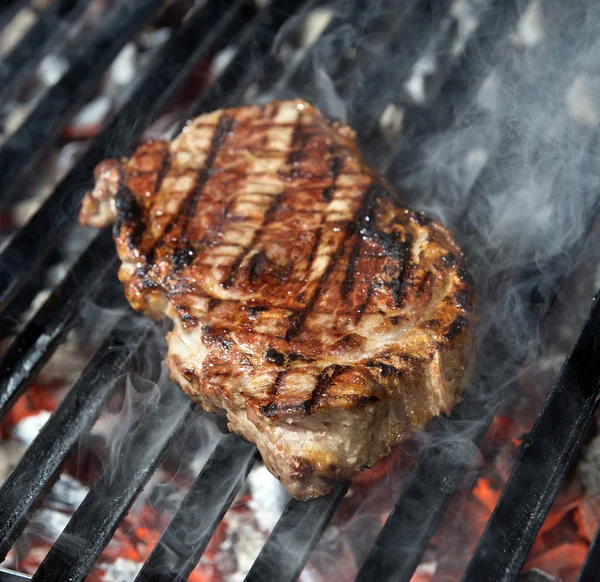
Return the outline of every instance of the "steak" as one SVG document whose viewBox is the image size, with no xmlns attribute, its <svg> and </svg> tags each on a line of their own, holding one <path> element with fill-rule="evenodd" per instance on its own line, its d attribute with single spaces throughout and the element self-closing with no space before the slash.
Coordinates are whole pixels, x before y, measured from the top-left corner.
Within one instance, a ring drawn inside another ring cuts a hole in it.
<svg viewBox="0 0 600 582">
<path fill-rule="evenodd" d="M 100 228 L 112 223 L 121 266 L 119 276 L 132 307 L 155 319 L 166 314 L 173 322 L 167 360 L 172 378 L 204 409 L 227 414 L 230 430 L 257 445 L 265 464 L 295 499 L 306 500 L 329 492 L 334 481 L 349 479 L 385 455 L 439 413 L 450 413 L 468 383 L 473 357 L 474 291 L 462 253 L 448 231 L 436 222 L 404 207 L 388 184 L 362 160 L 353 131 L 344 124 L 330 121 L 305 101 L 297 100 L 217 111 L 192 119 L 175 140 L 143 143 L 129 159 L 103 161 L 97 168 L 95 189 L 86 195 L 80 214 L 80 222 Z"/>
</svg>

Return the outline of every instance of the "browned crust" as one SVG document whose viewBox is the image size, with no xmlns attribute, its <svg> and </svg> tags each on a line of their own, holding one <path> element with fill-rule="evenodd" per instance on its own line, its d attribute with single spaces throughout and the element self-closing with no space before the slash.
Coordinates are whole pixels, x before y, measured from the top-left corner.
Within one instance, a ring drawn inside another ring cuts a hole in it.
<svg viewBox="0 0 600 582">
<path fill-rule="evenodd" d="M 440 412 L 449 412 L 459 399 L 470 373 L 474 311 L 473 283 L 460 250 L 445 227 L 402 206 L 388 184 L 362 161 L 352 129 L 329 121 L 308 104 L 300 100 L 219 111 L 193 120 L 176 140 L 144 143 L 126 162 L 107 161 L 98 171 L 96 189 L 86 198 L 80 219 L 86 223 L 108 221 L 107 201 L 113 201 L 114 236 L 123 265 L 119 274 L 132 307 L 155 318 L 167 313 L 175 322 L 168 361 L 173 376 L 188 394 L 209 410 L 226 410 L 236 431 L 256 443 L 256 430 L 337 411 L 369 411 L 375 419 L 384 406 L 391 410 L 378 452 L 364 462 L 373 462 L 399 440 Z M 298 455 L 289 467 L 289 477 L 328 474 L 346 478 L 357 470 L 334 461 L 335 470 L 314 468 L 328 463 Z M 254 427 L 233 416 L 232 411 L 244 409 Z M 260 449 L 267 462 L 276 452 Z"/>
</svg>

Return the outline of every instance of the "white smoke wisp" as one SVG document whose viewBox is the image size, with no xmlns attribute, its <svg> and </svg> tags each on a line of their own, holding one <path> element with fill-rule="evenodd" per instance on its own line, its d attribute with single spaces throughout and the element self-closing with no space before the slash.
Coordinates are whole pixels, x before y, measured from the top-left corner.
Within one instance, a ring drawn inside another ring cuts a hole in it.
<svg viewBox="0 0 600 582">
<path fill-rule="evenodd" d="M 482 418 L 465 421 L 441 418 L 434 427 L 416 436 L 417 447 L 404 451 L 409 456 L 433 446 L 440 456 L 440 468 L 450 463 L 465 465 L 465 483 L 475 476 L 482 457 L 473 440 L 483 426 L 514 394 L 514 382 L 521 370 L 538 355 L 542 339 L 542 316 L 549 307 L 562 279 L 582 260 L 579 254 L 600 200 L 600 167 L 596 142 L 600 112 L 600 42 L 596 31 L 600 22 L 600 7 L 590 0 L 577 3 L 535 0 L 518 3 L 522 16 L 509 34 L 505 51 L 488 60 L 484 53 L 472 54 L 473 92 L 465 102 L 455 95 L 437 94 L 435 63 L 445 59 L 424 55 L 416 60 L 407 77 L 401 79 L 402 61 L 415 45 L 437 46 L 408 36 L 398 42 L 407 50 L 389 53 L 389 37 L 379 29 L 370 34 L 368 26 L 344 24 L 315 41 L 310 58 L 296 67 L 297 72 L 259 96 L 258 101 L 296 96 L 309 100 L 326 113 L 361 128 L 361 113 L 379 111 L 379 136 L 358 133 L 370 162 L 388 175 L 405 203 L 444 223 L 454 234 L 465 252 L 476 285 L 479 318 L 477 372 L 469 389 Z M 451 10 L 458 23 L 450 49 L 455 60 L 472 37 L 490 34 L 477 23 L 486 17 L 488 24 L 509 7 L 486 0 L 455 0 Z M 361 538 L 368 547 L 373 540 L 361 526 L 372 517 L 376 499 L 389 494 L 391 505 L 402 483 L 389 481 L 373 488 L 344 527 L 347 536 Z M 436 110 L 452 97 L 455 120 L 432 133 L 404 136 L 410 114 L 427 115 L 428 107 L 435 122 Z M 389 3 L 381 1 L 367 19 L 385 20 Z M 330 546 L 322 541 L 314 554 L 324 556 Z"/>
<path fill-rule="evenodd" d="M 476 285 L 480 320 L 478 363 L 492 380 L 484 386 L 477 374 L 470 391 L 479 398 L 481 420 L 465 421 L 443 418 L 400 448 L 402 459 L 413 458 L 428 447 L 437 452 L 440 465 L 464 465 L 466 483 L 476 474 L 482 456 L 473 441 L 488 415 L 511 396 L 510 388 L 520 368 L 520 361 L 534 358 L 540 345 L 541 308 L 531 309 L 532 297 L 542 306 L 548 306 L 559 279 L 578 261 L 575 252 L 598 202 L 600 178 L 594 151 L 589 149 L 600 119 L 600 44 L 596 32 L 600 9 L 590 0 L 567 6 L 565 2 L 535 0 L 527 6 L 504 54 L 494 61 L 481 60 L 472 73 L 484 80 L 469 101 L 453 103 L 457 119 L 433 133 L 411 137 L 404 134 L 411 121 L 410 116 L 443 105 L 444 93 L 438 96 L 437 67 L 448 64 L 443 55 L 411 53 L 410 46 L 435 49 L 436 45 L 420 28 L 397 41 L 395 52 L 389 49 L 392 31 L 396 30 L 396 2 L 382 1 L 359 24 L 330 27 L 343 14 L 334 6 L 291 21 L 283 30 L 275 47 L 291 72 L 252 99 L 261 102 L 275 98 L 303 97 L 332 117 L 342 119 L 359 128 L 369 126 L 359 116 L 381 117 L 358 137 L 373 164 L 388 176 L 405 203 L 447 224 L 463 247 Z M 170 395 L 176 405 L 168 409 L 174 423 L 189 401 L 167 378 L 162 340 L 152 339 L 137 371 L 120 378 L 118 392 L 91 433 L 102 437 L 115 480 L 124 467 L 115 461 L 131 457 L 136 431 L 148 418 L 164 415 L 161 396 Z M 331 563 L 332 548 L 346 558 L 350 539 L 357 563 L 343 562 L 355 569 L 376 536 L 381 517 L 397 498 L 409 466 L 397 466 L 382 480 L 368 489 L 351 488 L 345 508 L 353 510 L 331 524 L 306 571 Z M 191 415 L 174 453 L 167 456 L 173 473 L 189 472 L 191 477 L 200 470 L 222 432 L 207 414 Z M 450 59 L 456 59 L 472 37 L 487 34 L 477 26 L 492 0 L 456 0 L 451 9 L 457 24 L 449 43 Z M 154 493 L 175 508 L 181 499 L 160 476 L 146 488 L 134 511 Z M 267 486 L 252 477 L 249 484 L 255 508 L 265 503 Z M 278 484 L 269 492 L 280 513 L 283 495 Z M 486 347 L 490 329 L 497 335 L 494 346 L 502 346 L 502 354 Z M 180 533 L 189 541 L 205 532 L 191 529 Z M 264 515 L 265 529 L 272 529 L 277 515 Z M 172 428 L 171 417 L 163 420 L 164 432 Z M 165 433 L 156 435 L 156 447 L 164 441 Z M 406 71 L 406 58 L 413 58 L 412 68 Z M 397 151 L 411 155 L 408 162 Z"/>
</svg>

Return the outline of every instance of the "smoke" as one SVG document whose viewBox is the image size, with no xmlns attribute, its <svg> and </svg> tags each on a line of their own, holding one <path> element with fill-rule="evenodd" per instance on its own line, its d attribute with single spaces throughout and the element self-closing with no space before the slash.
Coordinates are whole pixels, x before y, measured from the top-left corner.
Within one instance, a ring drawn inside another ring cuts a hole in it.
<svg viewBox="0 0 600 582">
<path fill-rule="evenodd" d="M 372 1 L 367 11 L 347 17 L 347 3 L 337 3 L 290 20 L 280 34 L 274 49 L 287 69 L 274 85 L 261 88 L 254 101 L 303 97 L 332 117 L 345 120 L 358 130 L 360 143 L 370 163 L 386 175 L 405 203 L 446 224 L 461 244 L 476 284 L 479 314 L 477 368 L 470 391 L 472 408 L 481 412 L 478 420 L 439 419 L 400 448 L 400 454 L 388 476 L 372 487 L 353 487 L 311 559 L 307 571 L 328 568 L 333 550 L 347 559 L 347 541 L 351 539 L 357 567 L 376 536 L 381 518 L 393 504 L 416 456 L 427 448 L 437 451 L 440 466 L 465 465 L 465 483 L 472 481 L 482 457 L 474 441 L 484 423 L 513 396 L 512 387 L 523 362 L 531 361 L 540 349 L 542 318 L 562 280 L 577 263 L 580 244 L 591 225 L 600 190 L 595 136 L 600 116 L 600 42 L 595 31 L 600 20 L 600 7 L 590 0 L 570 4 L 559 0 L 518 2 L 522 17 L 516 25 L 495 39 L 490 24 L 503 19 L 508 8 L 505 3 L 488 0 L 456 0 L 448 13 L 433 8 L 404 19 L 417 2 Z M 120 479 L 123 465 L 115 461 L 135 455 L 136 431 L 152 418 L 163 417 L 163 433 L 154 435 L 158 447 L 189 402 L 167 379 L 161 330 L 157 331 L 141 355 L 135 372 L 121 377 L 114 397 L 91 432 L 100 442 L 102 467 L 112 470 L 111 479 Z M 134 508 L 147 501 L 176 509 L 186 488 L 171 487 L 172 474 L 190 484 L 222 434 L 213 417 L 196 410 L 164 461 L 167 472 L 159 471 Z M 261 477 L 250 481 L 255 506 L 263 504 Z M 269 497 L 278 504 L 287 498 L 269 475 Z M 458 78 L 460 91 L 443 84 L 448 72 Z M 471 50 L 468 68 L 456 68 L 465 51 Z M 489 35 L 491 46 L 506 44 L 502 50 L 480 50 Z M 265 530 L 273 528 L 274 516 L 265 514 Z M 431 121 L 423 126 L 412 124 L 415 118 Z M 200 532 L 182 532 L 191 540 Z"/>
<path fill-rule="evenodd" d="M 463 248 L 476 284 L 479 312 L 477 369 L 470 390 L 471 406 L 480 412 L 479 420 L 440 419 L 415 438 L 416 447 L 405 447 L 404 454 L 411 455 L 433 446 L 439 452 L 441 468 L 450 464 L 466 465 L 465 483 L 471 482 L 482 456 L 473 441 L 490 417 L 514 396 L 515 377 L 540 353 L 542 321 L 563 281 L 577 264 L 585 264 L 583 241 L 592 227 L 600 193 L 600 170 L 597 147 L 597 126 L 600 119 L 600 44 L 597 33 L 600 6 L 588 0 L 576 4 L 553 1 L 517 2 L 522 18 L 491 44 L 506 48 L 484 51 L 485 39 L 510 8 L 504 3 L 487 0 L 455 0 L 447 20 L 437 14 L 415 16 L 412 26 L 402 26 L 399 15 L 394 21 L 388 1 L 373 3 L 370 11 L 351 24 L 330 25 L 305 56 L 298 47 L 293 74 L 271 87 L 265 87 L 258 101 L 298 96 L 309 100 L 332 117 L 343 119 L 359 130 L 359 139 L 370 163 L 386 174 L 406 204 L 448 225 Z M 364 524 L 381 504 L 376 501 L 388 492 L 393 500 L 401 487 L 402 471 L 395 482 L 374 487 L 344 527 L 350 538 L 358 537 L 369 547 Z M 470 49 L 469 69 L 462 71 L 451 68 Z M 312 559 L 326 556 L 332 545 L 322 541 Z M 454 94 L 454 85 L 443 83 L 449 70 L 463 90 Z M 411 124 L 411 115 L 431 120 L 430 128 Z M 590 301 L 595 288 L 585 294 Z"/>
</svg>

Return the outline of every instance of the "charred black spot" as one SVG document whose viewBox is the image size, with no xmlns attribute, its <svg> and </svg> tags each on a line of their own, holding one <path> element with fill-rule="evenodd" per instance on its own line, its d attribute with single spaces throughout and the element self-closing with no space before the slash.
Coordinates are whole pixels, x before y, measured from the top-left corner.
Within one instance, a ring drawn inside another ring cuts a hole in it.
<svg viewBox="0 0 600 582">
<path fill-rule="evenodd" d="M 401 324 L 405 321 L 405 317 L 403 316 L 394 316 L 389 318 L 389 322 L 394 326 L 397 326 Z"/>
<path fill-rule="evenodd" d="M 421 226 L 424 226 L 431 223 L 432 221 L 421 212 L 415 212 L 411 217 L 412 220 Z"/>
<path fill-rule="evenodd" d="M 381 399 L 377 396 L 373 395 L 369 396 L 362 396 L 357 399 L 358 403 L 362 405 L 371 403 L 376 402 L 377 402 Z"/>
<path fill-rule="evenodd" d="M 264 250 L 261 250 L 255 254 L 251 257 L 248 263 L 248 278 L 251 283 L 255 283 L 259 279 L 265 268 L 269 264 L 269 260 Z"/>
<path fill-rule="evenodd" d="M 183 376 L 189 381 L 193 380 L 196 376 L 196 370 L 190 367 L 184 367 L 180 369 L 180 370 Z"/>
<path fill-rule="evenodd" d="M 193 326 L 197 325 L 198 324 L 198 320 L 191 315 L 187 310 L 182 308 L 178 308 L 177 311 L 178 315 L 182 322 L 183 322 L 188 325 Z"/>
<path fill-rule="evenodd" d="M 140 288 L 145 289 L 156 289 L 160 287 L 149 275 L 145 272 L 141 277 L 139 284 Z M 136 272 L 139 276 L 141 274 Z"/>
<path fill-rule="evenodd" d="M 308 412 L 312 412 L 316 408 L 334 380 L 345 371 L 347 370 L 347 366 L 333 364 L 323 369 L 317 378 L 315 385 L 310 398 L 304 402 L 307 413 Z"/>
<path fill-rule="evenodd" d="M 291 363 L 298 361 L 302 361 L 308 363 L 314 361 L 299 353 L 292 353 L 288 355 L 288 362 Z"/>
<path fill-rule="evenodd" d="M 377 362 L 370 360 L 366 365 L 370 368 L 374 368 L 374 367 L 378 368 L 382 377 L 389 377 L 394 375 L 398 376 L 403 374 L 400 370 L 391 365 L 381 362 Z"/>
<path fill-rule="evenodd" d="M 449 253 L 441 257 L 441 260 L 445 267 L 446 266 L 453 266 L 456 264 L 457 258 L 455 254 L 453 253 Z"/>
<path fill-rule="evenodd" d="M 115 196 L 115 203 L 117 214 L 113 229 L 113 237 L 119 237 L 122 227 L 128 227 L 132 230 L 127 233 L 128 243 L 131 248 L 135 247 L 138 243 L 146 227 L 142 208 L 129 188 L 122 185 L 117 192 Z"/>
<path fill-rule="evenodd" d="M 459 316 L 451 323 L 448 330 L 444 336 L 447 340 L 451 340 L 464 329 L 468 326 L 468 319 L 463 316 Z"/>
<path fill-rule="evenodd" d="M 189 265 L 192 261 L 194 257 L 194 251 L 188 244 L 183 247 L 173 252 L 172 257 L 172 261 L 173 267 L 175 271 L 179 270 Z"/>
<path fill-rule="evenodd" d="M 206 333 L 202 339 L 206 346 L 216 346 L 228 350 L 232 347 L 233 343 L 231 340 L 227 339 L 221 335 L 217 334 Z"/>
<path fill-rule="evenodd" d="M 278 366 L 282 366 L 285 360 L 285 356 L 281 353 L 270 347 L 266 352 L 264 356 L 265 361 L 267 362 L 276 364 Z"/>
<path fill-rule="evenodd" d="M 115 196 L 115 204 L 117 211 L 117 222 L 126 223 L 132 223 L 138 221 L 140 218 L 142 213 L 142 209 L 129 188 L 125 186 L 121 186 Z"/>
<path fill-rule="evenodd" d="M 209 312 L 214 310 L 221 302 L 221 300 L 217 298 L 211 298 L 208 303 L 207 308 L 207 309 Z"/>
<path fill-rule="evenodd" d="M 454 299 L 457 306 L 462 309 L 471 308 L 473 303 L 472 298 L 472 294 L 468 290 L 462 289 L 454 292 Z"/>
<path fill-rule="evenodd" d="M 439 327 L 440 323 L 439 319 L 430 319 L 424 322 L 423 326 L 427 328 L 433 329 Z"/>
<path fill-rule="evenodd" d="M 256 305 L 258 306 L 252 306 L 246 307 L 246 311 L 247 310 L 250 317 L 256 317 L 261 313 L 265 311 L 268 311 L 269 308 L 265 306 L 260 306 Z"/>
<path fill-rule="evenodd" d="M 268 417 L 272 417 L 280 413 L 287 414 L 297 413 L 304 414 L 308 412 L 305 402 L 294 404 L 279 405 L 277 402 L 272 402 L 264 406 L 259 407 L 259 409 L 264 415 Z"/>
<path fill-rule="evenodd" d="M 334 191 L 334 186 L 330 185 L 323 189 L 322 194 L 321 192 L 321 197 L 324 202 L 328 203 L 332 200 L 335 190 Z"/>
</svg>

